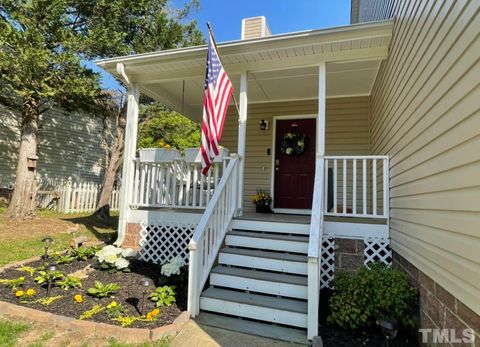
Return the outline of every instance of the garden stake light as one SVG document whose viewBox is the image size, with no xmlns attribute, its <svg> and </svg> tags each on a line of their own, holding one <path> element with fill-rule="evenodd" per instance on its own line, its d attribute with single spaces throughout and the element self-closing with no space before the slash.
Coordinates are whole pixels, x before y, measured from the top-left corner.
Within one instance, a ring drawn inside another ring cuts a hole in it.
<svg viewBox="0 0 480 347">
<path fill-rule="evenodd" d="M 56 264 L 49 264 L 46 268 L 46 270 L 48 274 L 48 278 L 47 289 L 46 295 L 48 298 L 51 288 L 51 275 L 57 268 L 56 269 Z"/>
<path fill-rule="evenodd" d="M 393 320 L 385 319 L 378 319 L 376 323 L 380 326 L 382 330 L 382 334 L 384 335 L 385 339 L 385 345 L 388 347 L 389 345 L 389 341 L 395 339 L 396 336 L 398 332 L 398 329 L 396 324 Z"/>
<path fill-rule="evenodd" d="M 150 288 L 151 282 L 148 278 L 142 278 L 139 283 L 144 289 L 143 290 L 142 295 L 141 314 L 142 316 L 145 312 L 145 299 L 147 292 L 149 286 Z"/>
<path fill-rule="evenodd" d="M 43 257 L 43 264 L 45 265 L 46 262 L 49 256 L 48 255 L 48 250 L 50 246 L 53 242 L 53 238 L 49 236 L 47 236 L 41 240 L 44 246 L 45 251 Z"/>
</svg>

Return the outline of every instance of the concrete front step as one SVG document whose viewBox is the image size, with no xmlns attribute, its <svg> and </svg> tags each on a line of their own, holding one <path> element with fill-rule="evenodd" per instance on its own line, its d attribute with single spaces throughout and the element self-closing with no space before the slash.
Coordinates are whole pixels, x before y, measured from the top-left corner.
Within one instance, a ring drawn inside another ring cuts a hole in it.
<svg viewBox="0 0 480 347">
<path fill-rule="evenodd" d="M 233 230 L 226 235 L 225 244 L 230 246 L 261 249 L 268 250 L 281 251 L 308 254 L 308 245 L 309 239 L 305 236 L 269 233 L 261 232 L 247 231 Z"/>
<path fill-rule="evenodd" d="M 293 344 L 308 345 L 310 344 L 306 337 L 306 333 L 304 329 L 293 328 L 254 321 L 205 312 L 203 312 L 194 320 L 202 326 L 209 326 L 226 330 L 238 332 L 250 335 L 258 336 L 288 342 Z"/>
<path fill-rule="evenodd" d="M 202 293 L 200 300 L 200 309 L 207 311 L 225 314 L 276 323 L 303 328 L 307 328 L 307 302 L 303 301 L 249 293 L 231 290 L 210 287 Z"/>
<path fill-rule="evenodd" d="M 210 272 L 210 285 L 217 287 L 222 287 L 280 296 L 307 300 L 308 287 L 307 286 L 307 277 L 264 271 L 256 271 L 249 269 L 221 266 L 217 266 Z"/>
<path fill-rule="evenodd" d="M 254 250 L 242 248 L 231 248 L 227 247 L 220 250 L 219 257 L 219 263 L 222 264 L 254 269 L 282 272 L 300 275 L 307 275 L 307 256 L 305 255 L 292 254 L 259 250 Z"/>
</svg>

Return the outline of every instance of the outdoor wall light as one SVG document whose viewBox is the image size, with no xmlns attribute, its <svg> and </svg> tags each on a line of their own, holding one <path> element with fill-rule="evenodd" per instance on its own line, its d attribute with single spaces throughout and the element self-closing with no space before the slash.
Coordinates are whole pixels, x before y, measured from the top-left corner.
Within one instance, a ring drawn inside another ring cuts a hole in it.
<svg viewBox="0 0 480 347">
<path fill-rule="evenodd" d="M 53 242 L 53 238 L 49 236 L 47 236 L 41 240 L 44 246 L 45 251 L 43 257 L 43 263 L 44 265 L 49 256 L 48 255 L 48 249 L 51 245 Z"/>
<path fill-rule="evenodd" d="M 393 320 L 385 319 L 378 319 L 376 323 L 380 326 L 382 330 L 382 334 L 384 335 L 386 342 L 386 346 L 390 345 L 389 344 L 389 341 L 394 340 L 398 332 L 397 324 Z"/>
<path fill-rule="evenodd" d="M 147 278 L 142 278 L 139 282 L 140 285 L 144 288 L 142 294 L 141 315 L 142 313 L 142 316 L 145 312 L 145 298 L 147 293 L 148 287 L 150 287 L 152 284 L 151 280 Z"/>
<path fill-rule="evenodd" d="M 269 121 L 265 120 L 262 119 L 260 123 L 260 125 L 259 129 L 262 130 L 267 130 L 268 128 L 268 122 Z"/>
<path fill-rule="evenodd" d="M 47 290 L 46 295 L 48 298 L 51 289 L 52 279 L 52 273 L 57 270 L 57 268 L 56 264 L 49 264 L 46 268 L 46 270 L 48 274 Z"/>
</svg>

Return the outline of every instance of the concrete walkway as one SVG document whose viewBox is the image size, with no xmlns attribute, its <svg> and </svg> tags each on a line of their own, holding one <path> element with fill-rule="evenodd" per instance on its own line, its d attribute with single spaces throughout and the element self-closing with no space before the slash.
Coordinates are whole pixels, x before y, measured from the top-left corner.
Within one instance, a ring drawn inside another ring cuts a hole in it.
<svg viewBox="0 0 480 347">
<path fill-rule="evenodd" d="M 243 346 L 247 347 L 256 346 L 276 346 L 280 347 L 293 346 L 301 346 L 298 345 L 270 339 L 243 334 L 209 326 L 200 325 L 193 320 L 190 320 L 188 324 L 172 342 L 172 347 L 212 347 L 217 346 L 238 347 Z"/>
</svg>

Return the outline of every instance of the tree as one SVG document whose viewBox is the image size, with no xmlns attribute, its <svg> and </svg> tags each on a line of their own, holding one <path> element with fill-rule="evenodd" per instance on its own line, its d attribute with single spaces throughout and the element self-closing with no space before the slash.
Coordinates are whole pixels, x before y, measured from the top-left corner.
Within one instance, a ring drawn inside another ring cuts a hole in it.
<svg viewBox="0 0 480 347">
<path fill-rule="evenodd" d="M 5 105 L 21 110 L 22 119 L 20 132 L 21 136 L 16 174 L 15 187 L 7 215 L 13 218 L 24 218 L 35 214 L 36 183 L 33 163 L 37 162 L 37 136 L 40 116 L 52 107 L 62 107 L 67 111 L 80 108 L 89 109 L 99 94 L 99 76 L 84 65 L 86 60 L 109 56 L 130 54 L 194 44 L 202 40 L 202 35 L 197 29 L 195 21 L 184 24 L 182 22 L 194 6 L 198 4 L 196 0 L 189 3 L 181 10 L 173 11 L 168 6 L 167 0 L 54 0 L 1 0 L 0 5 L 0 94 Z"/>
<path fill-rule="evenodd" d="M 140 117 L 140 121 L 138 141 L 138 148 L 157 147 L 161 147 L 170 146 L 182 150 L 186 148 L 198 147 L 200 144 L 200 125 L 192 121 L 179 113 L 170 110 L 162 104 L 158 103 L 153 103 L 142 110 Z"/>
</svg>

